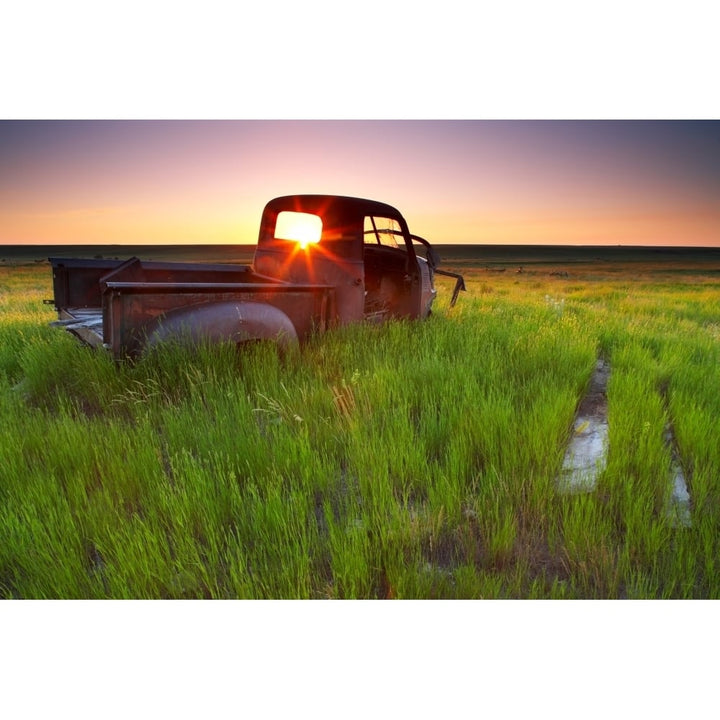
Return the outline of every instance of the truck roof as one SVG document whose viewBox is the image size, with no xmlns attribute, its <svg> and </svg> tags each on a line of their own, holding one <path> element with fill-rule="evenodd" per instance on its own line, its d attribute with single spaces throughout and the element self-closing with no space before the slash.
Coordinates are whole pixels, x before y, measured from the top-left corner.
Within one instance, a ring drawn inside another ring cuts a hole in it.
<svg viewBox="0 0 720 720">
<path fill-rule="evenodd" d="M 367 199 L 346 196 L 313 194 L 302 194 L 278 197 L 268 202 L 265 207 L 265 212 L 276 213 L 288 211 L 312 213 L 322 216 L 328 213 L 335 217 L 341 216 L 346 217 L 350 216 L 357 217 L 373 215 L 397 219 L 401 224 L 405 224 L 401 213 L 395 208 L 385 203 Z"/>
</svg>

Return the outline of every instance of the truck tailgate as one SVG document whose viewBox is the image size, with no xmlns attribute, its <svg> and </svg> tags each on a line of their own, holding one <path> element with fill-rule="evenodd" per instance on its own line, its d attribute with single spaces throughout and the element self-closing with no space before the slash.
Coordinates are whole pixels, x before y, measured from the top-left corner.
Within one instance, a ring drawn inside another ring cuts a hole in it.
<svg viewBox="0 0 720 720">
<path fill-rule="evenodd" d="M 76 308 L 63 308 L 58 311 L 58 320 L 51 322 L 52 326 L 61 327 L 75 335 L 88 344 L 94 347 L 102 346 L 104 342 L 102 308 L 95 308 L 80 307 Z"/>
</svg>

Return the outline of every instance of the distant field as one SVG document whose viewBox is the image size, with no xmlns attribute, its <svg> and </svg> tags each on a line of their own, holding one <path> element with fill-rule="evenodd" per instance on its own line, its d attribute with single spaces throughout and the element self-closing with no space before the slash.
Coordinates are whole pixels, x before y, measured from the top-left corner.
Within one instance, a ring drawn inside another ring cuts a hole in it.
<svg viewBox="0 0 720 720">
<path fill-rule="evenodd" d="M 127 258 L 135 256 L 145 260 L 176 261 L 195 261 L 234 262 L 244 264 L 251 262 L 255 245 L 122 245 L 98 246 L 79 245 L 75 246 L 65 245 L 32 245 L 0 245 L 0 263 L 10 265 L 40 263 L 51 257 Z"/>
<path fill-rule="evenodd" d="M 350 327 L 318 337 L 296 352 L 281 356 L 273 346 L 172 349 L 123 366 L 48 324 L 55 314 L 42 300 L 53 295 L 47 256 L 60 254 L 60 248 L 0 249 L 0 478 L 0 597 L 26 598 L 720 598 L 720 251 L 712 250 L 593 248 L 477 248 L 441 246 L 446 267 L 462 269 L 469 287 L 454 309 L 447 307 L 452 282 L 441 278 L 437 309 L 427 322 Z M 607 462 L 591 492 L 560 493 L 558 479 L 575 416 L 599 357 L 608 364 L 607 404 L 609 427 Z M 238 248 L 62 248 L 63 255 L 250 261 Z M 687 525 L 672 514 L 672 463 L 682 464 L 690 498 Z"/>
<path fill-rule="evenodd" d="M 623 267 L 629 264 L 643 263 L 675 270 L 711 263 L 720 266 L 720 248 L 622 247 L 591 246 L 587 247 L 565 246 L 448 245 L 437 245 L 437 250 L 445 263 L 467 264 L 477 266 L 517 268 L 526 265 L 571 265 L 597 263 Z M 250 263 L 253 256 L 255 245 L 182 245 L 42 246 L 26 246 L 0 245 L 0 262 L 8 265 L 41 262 L 51 256 L 122 258 L 134 256 L 147 260 L 176 260 L 199 261 L 211 259 L 215 262 Z"/>
</svg>

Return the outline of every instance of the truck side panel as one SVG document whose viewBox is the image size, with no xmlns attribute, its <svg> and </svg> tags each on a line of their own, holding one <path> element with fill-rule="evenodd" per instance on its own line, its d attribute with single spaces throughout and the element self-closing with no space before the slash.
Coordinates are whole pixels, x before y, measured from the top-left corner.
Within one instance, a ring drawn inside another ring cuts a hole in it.
<svg viewBox="0 0 720 720">
<path fill-rule="evenodd" d="M 104 341 L 115 357 L 134 356 L 141 351 L 149 331 L 155 328 L 159 318 L 180 308 L 202 308 L 208 304 L 223 303 L 263 303 L 278 308 L 291 320 L 298 338 L 302 341 L 314 331 L 324 331 L 332 322 L 335 314 L 334 289 L 324 286 L 271 286 L 259 284 L 213 284 L 190 283 L 182 284 L 109 282 L 103 296 Z"/>
</svg>

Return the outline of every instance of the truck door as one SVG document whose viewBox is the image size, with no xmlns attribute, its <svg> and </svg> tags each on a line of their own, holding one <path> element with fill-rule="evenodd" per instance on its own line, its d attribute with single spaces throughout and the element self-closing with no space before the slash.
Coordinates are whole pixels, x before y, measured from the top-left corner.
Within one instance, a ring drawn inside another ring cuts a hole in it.
<svg viewBox="0 0 720 720">
<path fill-rule="evenodd" d="M 382 320 L 389 317 L 417 317 L 420 312 L 420 276 L 419 265 L 407 227 L 402 227 L 396 219 L 376 216 L 366 216 L 364 220 L 363 235 L 363 253 L 365 288 L 364 315 L 371 320 Z"/>
</svg>

